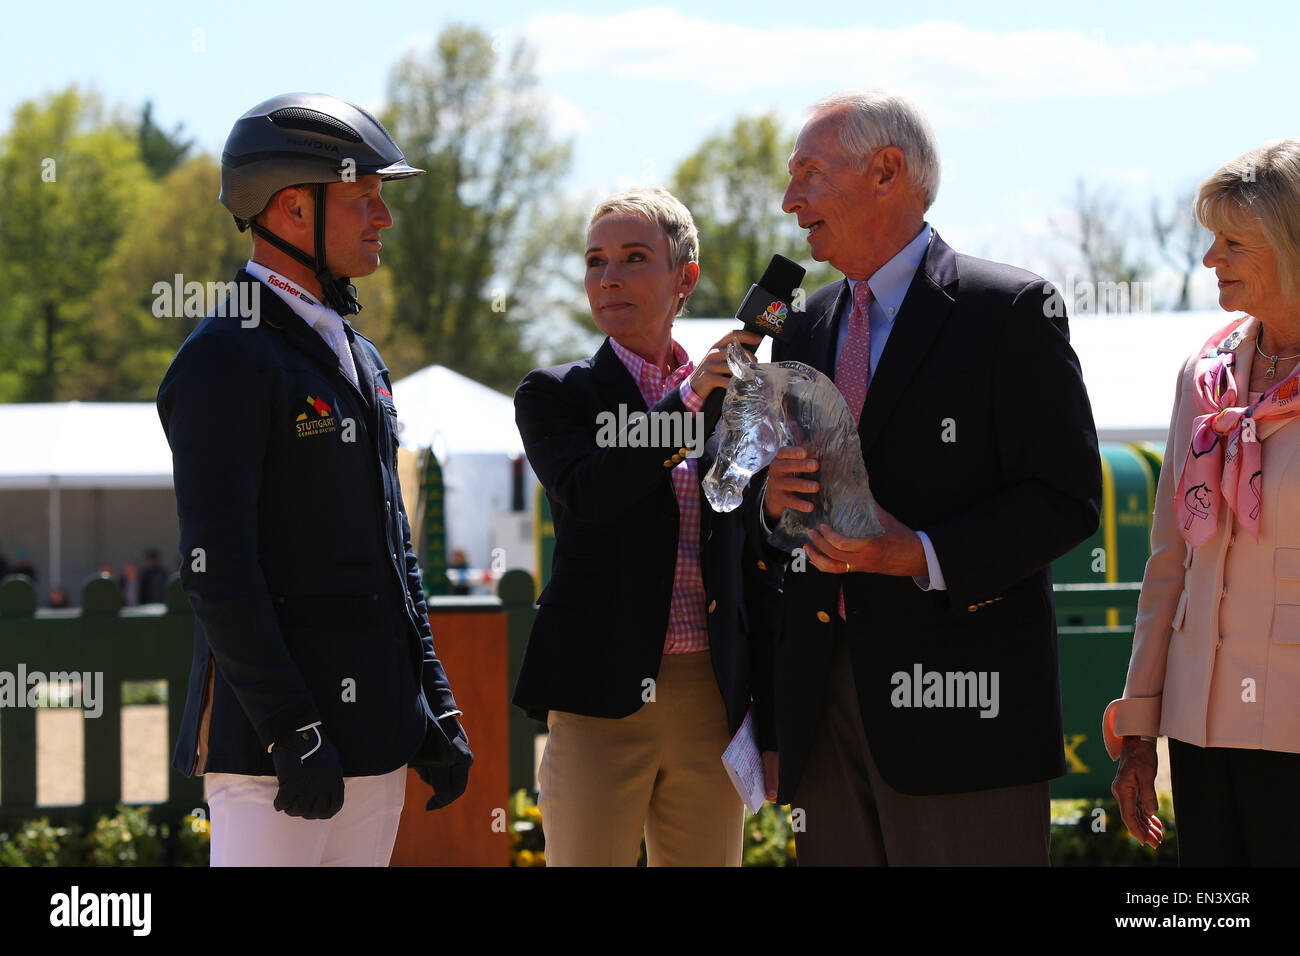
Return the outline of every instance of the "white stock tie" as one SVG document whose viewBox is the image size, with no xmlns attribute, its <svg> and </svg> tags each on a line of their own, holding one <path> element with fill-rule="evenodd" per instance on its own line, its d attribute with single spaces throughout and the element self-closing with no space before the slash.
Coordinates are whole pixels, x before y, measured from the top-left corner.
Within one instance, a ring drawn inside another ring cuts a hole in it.
<svg viewBox="0 0 1300 956">
<path fill-rule="evenodd" d="M 359 389 L 359 384 L 355 364 L 341 319 L 331 311 L 318 317 L 315 327 L 338 357 L 340 367 L 349 380 Z"/>
</svg>

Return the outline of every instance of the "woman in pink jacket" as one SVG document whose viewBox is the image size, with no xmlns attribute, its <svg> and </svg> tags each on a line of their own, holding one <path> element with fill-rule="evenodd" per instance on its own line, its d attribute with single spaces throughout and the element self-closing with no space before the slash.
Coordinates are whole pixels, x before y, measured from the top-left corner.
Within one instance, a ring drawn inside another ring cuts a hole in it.
<svg viewBox="0 0 1300 956">
<path fill-rule="evenodd" d="M 1200 187 L 1195 214 L 1214 237 L 1203 263 L 1217 273 L 1220 307 L 1238 314 L 1189 358 L 1180 372 L 1153 520 L 1151 557 L 1146 565 L 1124 695 L 1106 709 L 1102 726 L 1108 752 L 1120 762 L 1112 789 L 1127 827 L 1143 844 L 1157 845 L 1163 832 L 1155 813 L 1156 735 L 1168 736 L 1181 865 L 1271 865 L 1300 863 L 1300 816 L 1290 808 L 1300 790 L 1300 421 L 1300 252 L 1300 139 L 1286 139 L 1250 151 L 1216 171 Z"/>
</svg>

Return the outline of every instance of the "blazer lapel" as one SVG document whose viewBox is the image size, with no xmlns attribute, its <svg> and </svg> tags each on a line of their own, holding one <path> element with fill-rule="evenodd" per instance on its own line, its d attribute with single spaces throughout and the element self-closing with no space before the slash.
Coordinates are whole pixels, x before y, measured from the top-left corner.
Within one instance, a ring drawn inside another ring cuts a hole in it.
<svg viewBox="0 0 1300 956">
<path fill-rule="evenodd" d="M 936 232 L 902 303 L 877 368 L 872 371 L 859 425 L 860 442 L 865 457 L 889 417 L 904 388 L 913 378 L 947 319 L 954 303 L 951 287 L 958 279 L 955 252 L 943 242 Z"/>
<path fill-rule="evenodd" d="M 310 326 L 271 289 L 261 300 L 270 305 L 270 313 L 267 317 L 268 324 L 283 331 L 287 340 L 293 347 L 307 355 L 326 370 L 336 375 L 346 388 L 351 389 L 360 399 L 373 425 L 375 409 L 375 380 L 373 371 L 362 350 L 357 346 L 348 323 L 344 324 L 358 377 L 358 385 L 354 386 L 340 367 L 338 357 L 321 336 Z M 236 280 L 259 281 L 242 269 Z"/>
<path fill-rule="evenodd" d="M 363 348 L 359 347 L 349 324 L 346 320 L 344 324 L 358 379 L 358 389 L 364 401 L 365 407 L 373 423 L 376 410 L 376 386 L 375 371 L 372 367 L 367 354 Z"/>
<path fill-rule="evenodd" d="M 849 295 L 849 287 L 847 279 L 840 281 L 840 289 L 831 306 L 811 323 L 809 330 L 809 340 L 807 352 L 810 364 L 819 369 L 824 369 L 828 377 L 834 380 L 838 322 L 846 307 Z"/>
<path fill-rule="evenodd" d="M 695 460 L 697 471 L 696 477 L 698 494 L 700 503 L 700 545 L 702 550 L 709 538 L 716 515 L 704 491 L 703 481 L 716 458 L 704 450 L 701 455 Z"/>
<path fill-rule="evenodd" d="M 599 388 L 607 407 L 611 405 L 616 409 L 618 404 L 624 404 L 629 411 L 648 411 L 648 407 L 637 384 L 615 352 L 607 338 L 592 360 L 593 377 Z"/>
<path fill-rule="evenodd" d="M 295 348 L 309 356 L 317 363 L 342 375 L 338 365 L 338 358 L 320 335 L 315 332 L 303 319 L 286 304 L 274 290 L 267 289 L 261 299 L 265 311 L 270 313 L 264 317 L 268 324 L 284 333 L 287 341 Z M 247 272 L 240 270 L 236 280 L 258 281 Z"/>
</svg>

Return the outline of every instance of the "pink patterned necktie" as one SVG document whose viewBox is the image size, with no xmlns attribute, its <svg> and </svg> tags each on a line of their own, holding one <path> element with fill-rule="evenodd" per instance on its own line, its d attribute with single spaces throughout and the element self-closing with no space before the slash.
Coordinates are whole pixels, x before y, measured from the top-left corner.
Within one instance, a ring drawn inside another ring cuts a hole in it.
<svg viewBox="0 0 1300 956">
<path fill-rule="evenodd" d="M 836 364 L 835 381 L 856 421 L 860 420 L 861 411 L 864 404 L 870 372 L 870 334 L 868 312 L 871 294 L 867 281 L 861 280 L 856 283 L 853 294 L 853 306 L 846 335 Z"/>
<path fill-rule="evenodd" d="M 855 283 L 853 294 L 853 306 L 849 321 L 849 326 L 836 364 L 835 381 L 856 421 L 860 421 L 861 412 L 864 404 L 870 372 L 870 335 L 868 311 L 871 298 L 870 289 L 867 280 L 860 280 Z M 842 586 L 838 598 L 838 612 L 841 619 L 846 620 L 846 608 Z"/>
</svg>

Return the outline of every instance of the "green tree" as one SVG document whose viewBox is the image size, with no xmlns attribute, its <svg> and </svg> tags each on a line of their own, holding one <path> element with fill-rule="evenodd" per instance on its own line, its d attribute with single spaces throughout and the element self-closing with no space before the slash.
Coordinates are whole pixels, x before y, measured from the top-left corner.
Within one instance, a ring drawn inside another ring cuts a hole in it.
<svg viewBox="0 0 1300 956">
<path fill-rule="evenodd" d="M 548 308 L 547 281 L 551 257 L 571 251 L 552 246 L 541 260 L 528 255 L 536 250 L 523 240 L 545 221 L 548 201 L 569 164 L 570 146 L 552 138 L 536 87 L 532 51 L 520 43 L 502 65 L 487 34 L 471 27 L 446 27 L 428 52 L 409 54 L 392 69 L 389 81 L 389 105 L 383 120 L 411 163 L 429 171 L 426 176 L 394 184 L 384 194 L 396 220 L 384 253 L 392 274 L 393 326 L 420 343 L 424 362 L 436 362 L 502 390 L 511 390 L 535 361 L 524 331 Z"/>
<path fill-rule="evenodd" d="M 701 277 L 691 302 L 691 312 L 697 316 L 718 317 L 734 315 L 750 285 L 759 279 L 774 253 L 783 255 L 810 269 L 802 287 L 810 292 L 840 275 L 809 258 L 807 243 L 794 218 L 781 211 L 781 198 L 788 184 L 787 160 L 793 148 L 793 137 L 784 133 L 776 113 L 739 117 L 728 130 L 710 136 L 674 170 L 670 190 L 690 209 L 699 230 Z"/>
<path fill-rule="evenodd" d="M 169 134 L 155 124 L 153 118 L 153 103 L 147 100 L 142 109 L 141 116 L 136 132 L 141 156 L 155 178 L 160 179 L 180 164 L 194 144 L 193 139 L 182 140 L 183 123 L 179 125 Z"/>
<path fill-rule="evenodd" d="M 175 352 L 201 320 L 201 316 L 154 315 L 155 284 L 161 282 L 173 287 L 177 274 L 185 282 L 229 281 L 252 252 L 248 235 L 239 233 L 228 211 L 217 200 L 220 187 L 220 167 L 212 157 L 202 153 L 173 169 L 149 189 L 149 198 L 130 217 L 112 255 L 106 279 L 95 291 L 89 321 L 91 362 L 80 372 L 78 397 L 90 400 L 153 400 L 162 377 Z"/>
<path fill-rule="evenodd" d="M 73 87 L 39 101 L 25 101 L 15 111 L 12 124 L 0 143 L 0 278 L 7 293 L 0 307 L 0 401 L 49 401 L 78 396 L 78 372 L 85 368 L 93 344 L 89 326 L 90 296 L 105 280 L 114 247 L 133 211 L 148 195 L 149 177 L 134 139 L 102 121 L 98 100 Z"/>
</svg>

